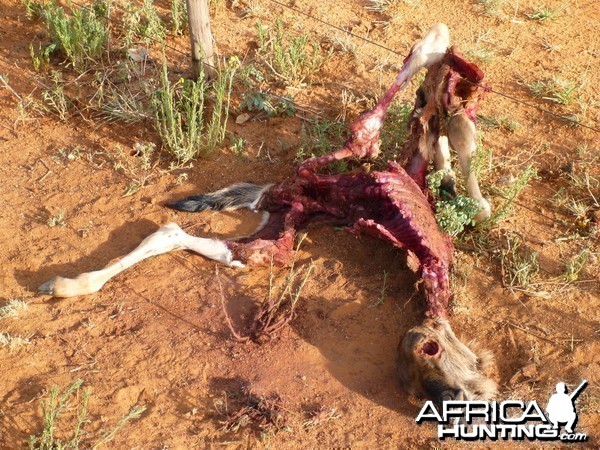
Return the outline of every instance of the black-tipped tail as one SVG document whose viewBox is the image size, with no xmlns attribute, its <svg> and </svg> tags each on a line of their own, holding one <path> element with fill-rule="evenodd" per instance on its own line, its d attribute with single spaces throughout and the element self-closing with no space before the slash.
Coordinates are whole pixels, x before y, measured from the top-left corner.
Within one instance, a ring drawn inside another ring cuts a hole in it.
<svg viewBox="0 0 600 450">
<path fill-rule="evenodd" d="M 259 185 L 247 183 L 239 183 L 212 193 L 200 195 L 191 196 L 173 203 L 166 204 L 167 207 L 181 211 L 192 212 L 198 212 L 206 210 L 213 210 L 217 211 L 228 210 L 233 210 L 241 208 L 245 208 L 256 209 L 260 199 L 270 185 Z"/>
</svg>

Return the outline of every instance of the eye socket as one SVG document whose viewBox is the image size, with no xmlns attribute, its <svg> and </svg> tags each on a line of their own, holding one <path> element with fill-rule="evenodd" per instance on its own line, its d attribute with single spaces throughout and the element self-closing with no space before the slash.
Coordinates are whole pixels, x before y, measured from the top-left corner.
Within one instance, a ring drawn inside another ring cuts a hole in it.
<svg viewBox="0 0 600 450">
<path fill-rule="evenodd" d="M 439 344 L 436 341 L 430 340 L 423 344 L 421 348 L 421 352 L 426 355 L 432 357 L 438 354 L 440 350 Z"/>
</svg>

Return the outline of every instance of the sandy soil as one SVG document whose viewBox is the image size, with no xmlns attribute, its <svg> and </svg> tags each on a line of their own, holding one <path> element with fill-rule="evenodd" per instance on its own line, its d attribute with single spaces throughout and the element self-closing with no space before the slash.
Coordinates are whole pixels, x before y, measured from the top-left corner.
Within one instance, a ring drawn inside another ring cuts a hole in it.
<svg viewBox="0 0 600 450">
<path fill-rule="evenodd" d="M 146 261 L 114 279 L 97 295 L 60 300 L 37 295 L 36 287 L 56 274 L 71 276 L 100 267 L 134 248 L 141 239 L 167 221 L 176 221 L 192 234 L 236 236 L 251 228 L 252 213 L 179 215 L 161 206 L 166 201 L 244 181 L 259 183 L 277 181 L 291 171 L 305 110 L 295 117 L 252 120 L 228 129 L 248 142 L 242 159 L 225 146 L 218 153 L 187 170 L 168 172 L 166 161 L 153 168 L 147 186 L 132 196 L 122 196 L 133 177 L 115 169 L 113 163 L 137 164 L 130 152 L 136 142 L 159 142 L 150 123 L 135 126 L 101 122 L 84 112 L 62 122 L 53 116 L 20 112 L 16 96 L 39 98 L 41 88 L 29 55 L 29 43 L 39 37 L 40 25 L 26 20 L 21 2 L 6 0 L 0 3 L 0 74 L 5 74 L 16 94 L 0 87 L 0 306 L 16 297 L 28 301 L 30 307 L 16 318 L 0 318 L 0 332 L 28 338 L 31 344 L 15 350 L 0 348 L 0 447 L 23 448 L 29 435 L 42 432 L 41 402 L 52 385 L 67 386 L 80 377 L 91 391 L 85 446 L 94 442 L 134 405 L 148 406 L 140 419 L 125 426 L 108 448 L 250 448 L 266 446 L 273 448 L 461 448 L 464 444 L 437 441 L 433 427 L 416 425 L 414 420 L 422 401 L 407 396 L 395 380 L 394 368 L 395 348 L 401 335 L 421 319 L 421 298 L 414 293 L 415 276 L 403 265 L 403 258 L 384 244 L 326 227 L 311 229 L 299 253 L 299 264 L 315 263 L 297 317 L 279 337 L 263 345 L 235 343 L 223 319 L 214 264 L 190 253 L 169 254 Z M 488 130 L 483 143 L 493 149 L 493 164 L 500 166 L 493 182 L 517 175 L 526 162 L 534 162 L 542 175 L 526 191 L 513 215 L 493 232 L 499 243 L 502 233 L 519 233 L 528 247 L 538 252 L 542 276 L 547 280 L 562 273 L 566 262 L 587 244 L 593 253 L 576 283 L 560 291 L 551 284 L 538 288 L 551 292 L 545 298 L 504 288 L 498 258 L 476 252 L 468 242 L 457 249 L 452 324 L 456 332 L 494 351 L 502 397 L 546 402 L 558 380 L 574 385 L 587 378 L 589 385 L 578 401 L 579 429 L 591 437 L 581 448 L 598 448 L 600 431 L 599 249 L 594 221 L 579 230 L 574 218 L 552 201 L 555 190 L 569 187 L 564 169 L 569 163 L 598 175 L 598 133 L 581 127 L 570 127 L 552 117 L 493 93 L 483 104 L 481 114 L 506 116 L 522 124 L 517 131 Z M 575 109 L 589 126 L 598 126 L 600 12 L 595 1 L 546 2 L 550 8 L 565 8 L 556 19 L 540 24 L 525 17 L 539 2 L 508 2 L 503 17 L 485 15 L 478 3 L 447 0 L 433 2 L 399 1 L 386 15 L 365 10 L 366 1 L 326 2 L 299 0 L 296 7 L 405 54 L 418 36 L 437 20 L 449 24 L 454 44 L 467 53 L 485 47 L 494 51 L 494 58 L 482 64 L 494 89 L 562 114 Z M 356 56 L 336 51 L 312 88 L 292 92 L 298 102 L 333 120 L 340 112 L 344 87 L 358 96 L 378 94 L 391 82 L 402 58 L 354 38 Z M 240 270 L 220 268 L 227 307 L 238 330 L 243 330 L 268 289 L 268 269 Z M 255 426 L 224 432 L 223 420 L 246 402 L 246 391 L 265 396 L 279 396 L 289 429 L 262 435 Z M 256 46 L 254 19 L 240 19 L 241 6 L 219 1 L 213 16 L 213 30 L 221 55 L 249 55 Z M 340 32 L 264 0 L 257 0 L 259 19 L 268 24 L 279 18 L 294 32 L 304 31 L 323 44 Z M 565 107 L 532 98 L 525 84 L 555 74 L 581 84 L 581 102 Z M 319 409 L 335 409 L 339 417 L 310 426 L 304 424 Z M 169 62 L 174 72 L 189 73 L 184 56 L 171 52 Z M 88 93 L 84 78 L 68 88 L 74 97 Z M 65 210 L 65 226 L 49 227 L 48 218 Z M 389 273 L 382 305 L 370 307 L 381 295 L 385 270 Z M 185 51 L 186 36 L 170 42 Z M 354 104 L 347 115 L 354 116 L 361 108 Z M 183 171 L 189 176 L 181 184 L 176 180 Z"/>
</svg>

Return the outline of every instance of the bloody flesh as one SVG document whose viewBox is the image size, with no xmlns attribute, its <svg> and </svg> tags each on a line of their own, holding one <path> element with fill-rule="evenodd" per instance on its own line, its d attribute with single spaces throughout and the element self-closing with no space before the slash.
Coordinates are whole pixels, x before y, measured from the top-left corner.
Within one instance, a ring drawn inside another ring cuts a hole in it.
<svg viewBox="0 0 600 450">
<path fill-rule="evenodd" d="M 235 259 L 248 265 L 285 264 L 292 257 L 295 232 L 315 220 L 346 226 L 352 233 L 376 237 L 408 252 L 409 267 L 419 276 L 426 302 L 426 314 L 431 317 L 446 317 L 451 293 L 448 274 L 452 260 L 453 249 L 450 237 L 440 230 L 424 187 L 424 176 L 430 156 L 428 149 L 444 130 L 444 121 L 448 115 L 459 109 L 467 112 L 474 119 L 478 100 L 484 91 L 481 85 L 483 74 L 479 68 L 466 60 L 450 48 L 443 59 L 430 68 L 418 95 L 409 125 L 409 136 L 404 149 L 408 172 L 395 162 L 388 163 L 388 171 L 370 173 L 327 175 L 317 174 L 317 169 L 333 161 L 349 157 L 376 157 L 379 151 L 379 135 L 388 107 L 400 86 L 395 82 L 373 109 L 362 114 L 350 127 L 351 135 L 342 148 L 329 155 L 309 159 L 300 165 L 296 175 L 271 188 L 263 197 L 259 209 L 268 211 L 271 215 L 265 227 L 255 234 L 242 240 L 228 243 Z"/>
<path fill-rule="evenodd" d="M 445 317 L 451 292 L 448 277 L 453 248 L 449 236 L 440 231 L 428 200 L 417 185 L 399 165 L 391 164 L 388 171 L 365 174 L 313 175 L 309 177 L 298 177 L 271 188 L 263 199 L 260 208 L 272 213 L 268 224 L 256 235 L 229 244 L 235 259 L 250 265 L 263 265 L 274 261 L 283 265 L 291 257 L 295 232 L 313 221 L 321 221 L 348 226 L 353 233 L 377 237 L 407 251 L 413 264 L 409 264 L 418 274 L 423 281 L 423 288 L 426 298 L 428 316 Z"/>
</svg>

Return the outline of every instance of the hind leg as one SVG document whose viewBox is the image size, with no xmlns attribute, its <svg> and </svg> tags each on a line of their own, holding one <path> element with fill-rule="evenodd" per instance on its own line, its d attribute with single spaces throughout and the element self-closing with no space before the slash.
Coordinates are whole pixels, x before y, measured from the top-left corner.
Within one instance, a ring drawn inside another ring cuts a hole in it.
<svg viewBox="0 0 600 450">
<path fill-rule="evenodd" d="M 69 297 L 88 294 L 96 292 L 109 280 L 129 267 L 147 258 L 176 250 L 190 250 L 208 258 L 233 267 L 243 267 L 242 262 L 234 260 L 233 255 L 226 242 L 222 240 L 195 237 L 185 233 L 176 223 L 168 223 L 142 241 L 138 247 L 119 260 L 100 270 L 81 274 L 75 278 L 71 279 L 58 276 L 41 285 L 38 289 L 38 293 L 51 295 L 57 297 Z"/>
</svg>

